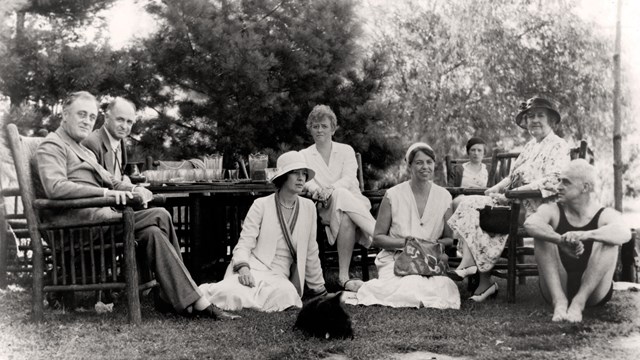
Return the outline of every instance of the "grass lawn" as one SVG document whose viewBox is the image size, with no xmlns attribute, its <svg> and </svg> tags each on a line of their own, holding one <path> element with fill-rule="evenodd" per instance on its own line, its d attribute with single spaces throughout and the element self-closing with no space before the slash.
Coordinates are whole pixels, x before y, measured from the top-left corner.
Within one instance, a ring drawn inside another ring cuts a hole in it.
<svg viewBox="0 0 640 360">
<path fill-rule="evenodd" d="M 480 304 L 464 301 L 460 310 L 410 309 L 397 309 L 378 307 L 346 307 L 352 318 L 355 335 L 353 340 L 329 341 L 306 337 L 292 328 L 298 311 L 292 310 L 275 314 L 241 311 L 242 319 L 230 322 L 219 322 L 208 320 L 189 320 L 175 315 L 161 315 L 154 310 L 148 297 L 143 299 L 143 324 L 139 327 L 127 325 L 124 304 L 117 304 L 113 313 L 99 315 L 93 312 L 65 312 L 49 309 L 45 312 L 46 322 L 40 326 L 28 322 L 29 292 L 16 286 L 0 292 L 0 359 L 7 359 L 154 359 L 318 359 L 341 356 L 352 359 L 385 359 L 393 355 L 423 351 L 470 358 L 487 359 L 637 359 L 640 352 L 640 292 L 616 292 L 611 302 L 604 307 L 586 312 L 583 324 L 551 323 L 551 310 L 539 295 L 536 278 L 529 278 L 526 285 L 519 286 L 516 304 L 506 304 L 504 290 L 495 300 Z M 461 296 L 468 296 L 461 283 Z"/>
</svg>

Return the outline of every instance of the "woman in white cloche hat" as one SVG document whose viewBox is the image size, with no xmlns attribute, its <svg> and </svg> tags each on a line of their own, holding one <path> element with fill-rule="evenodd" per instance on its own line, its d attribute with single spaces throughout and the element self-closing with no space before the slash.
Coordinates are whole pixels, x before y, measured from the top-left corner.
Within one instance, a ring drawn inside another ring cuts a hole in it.
<svg viewBox="0 0 640 360">
<path fill-rule="evenodd" d="M 199 285 L 200 289 L 211 302 L 222 309 L 235 310 L 246 308 L 267 312 L 281 311 L 291 307 L 300 307 L 305 283 L 314 296 L 326 293 L 319 255 L 318 245 L 316 241 L 317 217 L 315 205 L 311 200 L 299 197 L 306 182 L 315 177 L 315 172 L 307 166 L 303 155 L 295 151 L 290 151 L 277 158 L 277 171 L 270 180 L 277 188 L 276 193 L 255 200 L 248 212 L 238 242 L 233 251 L 233 257 L 222 282 Z"/>
</svg>

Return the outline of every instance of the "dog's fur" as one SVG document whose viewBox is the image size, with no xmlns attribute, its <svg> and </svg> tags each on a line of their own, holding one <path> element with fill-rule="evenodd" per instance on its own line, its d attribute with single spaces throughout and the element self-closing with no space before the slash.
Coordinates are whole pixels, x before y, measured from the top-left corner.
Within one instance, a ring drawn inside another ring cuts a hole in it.
<svg viewBox="0 0 640 360">
<path fill-rule="evenodd" d="M 315 298 L 304 304 L 298 315 L 297 320 L 294 327 L 301 330 L 308 335 L 328 339 L 342 339 L 349 338 L 353 339 L 353 331 L 350 317 L 343 307 L 341 298 L 342 292 L 333 294 L 329 294 Z"/>
</svg>

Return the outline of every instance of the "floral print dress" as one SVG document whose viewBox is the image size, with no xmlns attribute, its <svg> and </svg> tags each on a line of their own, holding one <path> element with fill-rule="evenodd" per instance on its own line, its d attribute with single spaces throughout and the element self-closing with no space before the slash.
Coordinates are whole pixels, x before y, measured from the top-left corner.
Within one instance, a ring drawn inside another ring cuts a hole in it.
<svg viewBox="0 0 640 360">
<path fill-rule="evenodd" d="M 515 189 L 524 185 L 531 190 L 541 190 L 543 199 L 527 199 L 523 201 L 523 207 L 526 211 L 526 216 L 532 214 L 541 203 L 555 200 L 556 188 L 559 182 L 559 175 L 562 170 L 570 161 L 570 149 L 567 142 L 552 132 L 539 142 L 534 139 L 528 142 L 512 166 L 507 189 Z M 493 199 L 488 196 L 466 196 L 448 221 L 449 226 L 466 242 L 479 270 L 483 272 L 489 272 L 502 253 L 508 235 L 492 234 L 483 231 L 479 225 L 479 214 L 477 210 L 487 205 L 496 205 Z"/>
</svg>

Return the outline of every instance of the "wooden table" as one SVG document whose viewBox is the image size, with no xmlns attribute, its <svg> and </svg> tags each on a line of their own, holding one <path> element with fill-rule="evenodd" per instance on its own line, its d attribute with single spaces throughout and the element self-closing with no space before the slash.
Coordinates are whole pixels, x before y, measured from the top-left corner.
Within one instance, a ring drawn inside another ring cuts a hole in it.
<svg viewBox="0 0 640 360">
<path fill-rule="evenodd" d="M 166 208 L 172 214 L 176 231 L 183 249 L 183 256 L 187 267 L 198 284 L 204 281 L 218 280 L 224 275 L 224 271 L 231 258 L 231 253 L 240 235 L 242 222 L 250 206 L 256 198 L 266 196 L 275 191 L 275 185 L 263 181 L 247 182 L 180 183 L 176 184 L 152 185 L 147 188 L 154 193 L 165 195 L 167 199 Z"/>
<path fill-rule="evenodd" d="M 176 184 L 152 185 L 147 188 L 154 193 L 166 195 L 166 207 L 172 215 L 177 234 L 180 240 L 186 265 L 196 282 L 220 280 L 231 258 L 231 253 L 240 235 L 242 223 L 250 206 L 256 198 L 269 195 L 275 191 L 275 185 L 263 181 L 247 182 L 180 183 Z M 386 191 L 386 189 L 365 191 L 363 194 L 370 199 L 375 213 Z M 451 194 L 483 194 L 485 189 L 446 188 Z"/>
</svg>

